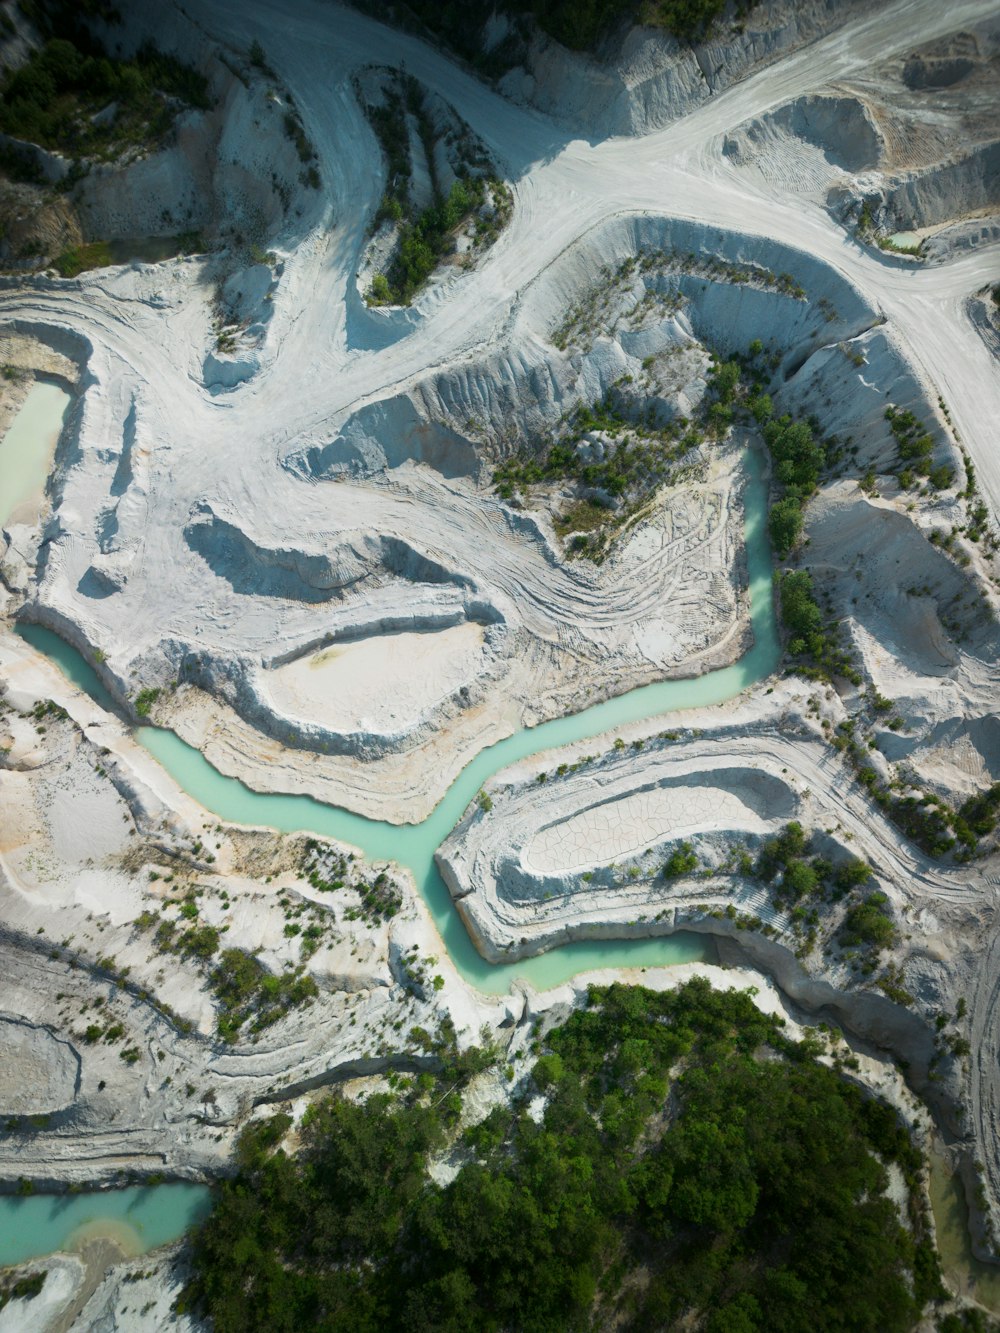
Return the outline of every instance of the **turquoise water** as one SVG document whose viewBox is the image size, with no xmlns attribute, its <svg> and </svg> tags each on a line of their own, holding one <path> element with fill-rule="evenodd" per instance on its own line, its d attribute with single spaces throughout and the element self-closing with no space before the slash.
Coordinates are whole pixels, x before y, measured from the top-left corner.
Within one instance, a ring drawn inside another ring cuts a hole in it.
<svg viewBox="0 0 1000 1333">
<path fill-rule="evenodd" d="M 525 730 L 481 752 L 460 774 L 428 818 L 418 825 L 397 826 L 331 807 L 308 797 L 254 792 L 236 779 L 222 775 L 197 751 L 168 730 L 146 727 L 136 737 L 182 787 L 204 807 L 226 821 L 269 826 L 283 832 L 308 831 L 352 844 L 371 859 L 396 861 L 411 870 L 452 959 L 465 979 L 486 993 L 505 993 L 515 978 L 525 978 L 539 990 L 556 986 L 579 972 L 597 968 L 662 966 L 703 959 L 711 946 L 705 938 L 688 931 L 657 939 L 574 942 L 536 957 L 502 965 L 491 964 L 477 954 L 434 864 L 434 854 L 482 786 L 501 768 L 545 750 L 595 736 L 628 723 L 686 708 L 722 703 L 773 672 L 780 654 L 772 592 L 772 568 L 766 529 L 767 490 L 760 458 L 747 454 L 746 539 L 754 646 L 738 663 L 693 679 L 667 681 L 644 687 L 575 714 Z M 144 1249 L 178 1238 L 206 1205 L 207 1192 L 191 1186 L 161 1185 L 156 1187 L 66 1198 L 0 1199 L 0 1264 L 50 1252 L 71 1242 L 72 1234 L 87 1221 L 124 1221 L 136 1229 Z M 25 624 L 18 633 L 54 661 L 72 681 L 107 709 L 114 702 L 92 666 L 74 649 L 49 630 Z M 538 769 L 548 767 L 541 755 Z"/>
<path fill-rule="evenodd" d="M 204 807 L 225 821 L 269 826 L 283 832 L 306 831 L 344 841 L 360 849 L 368 859 L 393 860 L 411 869 L 452 959 L 464 978 L 483 992 L 505 993 L 515 978 L 524 978 L 539 990 L 554 987 L 579 972 L 597 967 L 661 966 L 705 958 L 705 939 L 688 931 L 657 939 L 573 942 L 533 958 L 497 965 L 482 959 L 467 934 L 433 861 L 435 849 L 444 841 L 478 791 L 500 768 L 553 747 L 590 738 L 624 724 L 681 709 L 726 701 L 773 671 L 780 656 L 773 601 L 771 561 L 765 523 L 767 492 L 761 461 L 752 453 L 748 455 L 749 481 L 746 496 L 746 538 L 755 645 L 738 663 L 693 679 L 671 680 L 640 688 L 577 713 L 522 731 L 484 750 L 463 770 L 430 815 L 419 824 L 398 826 L 332 807 L 305 796 L 257 793 L 215 769 L 200 752 L 168 730 L 149 727 L 138 730 L 137 738 L 183 788 Z M 110 699 L 93 670 L 75 650 L 48 630 L 26 625 L 21 634 L 58 664 L 74 682 L 107 706 Z"/>
<path fill-rule="evenodd" d="M 174 1240 L 207 1213 L 211 1196 L 207 1186 L 178 1183 L 73 1195 L 37 1195 L 26 1198 L 0 1197 L 0 1268 L 56 1251 L 70 1249 L 94 1227 L 120 1238 L 127 1249 L 134 1253 L 143 1253 Z"/>
</svg>

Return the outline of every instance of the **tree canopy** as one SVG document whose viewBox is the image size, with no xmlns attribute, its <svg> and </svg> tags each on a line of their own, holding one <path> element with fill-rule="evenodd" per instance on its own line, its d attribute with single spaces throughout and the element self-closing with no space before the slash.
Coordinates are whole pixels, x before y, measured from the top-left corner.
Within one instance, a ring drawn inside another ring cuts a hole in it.
<svg viewBox="0 0 1000 1333">
<path fill-rule="evenodd" d="M 335 1096 L 312 1109 L 294 1157 L 277 1147 L 289 1118 L 255 1129 L 242 1140 L 240 1174 L 219 1187 L 213 1212 L 193 1238 L 193 1278 L 181 1304 L 210 1315 L 216 1333 L 300 1333 L 302 1329 L 447 1331 L 690 1328 L 716 1333 L 852 1330 L 891 1333 L 912 1328 L 925 1302 L 940 1293 L 936 1254 L 922 1234 L 922 1215 L 911 1195 L 912 1234 L 887 1196 L 887 1162 L 897 1162 L 912 1186 L 921 1160 L 893 1113 L 816 1061 L 814 1047 L 787 1039 L 778 1020 L 760 1013 L 748 992 L 716 992 L 700 979 L 665 994 L 623 985 L 591 989 L 587 1006 L 550 1033 L 523 1093 L 456 1138 L 462 1073 L 451 1066 L 437 1083 L 427 1074 L 400 1093 L 372 1095 L 362 1104 Z M 446 1143 L 464 1162 L 449 1184 L 434 1183 L 427 1162 Z"/>
</svg>

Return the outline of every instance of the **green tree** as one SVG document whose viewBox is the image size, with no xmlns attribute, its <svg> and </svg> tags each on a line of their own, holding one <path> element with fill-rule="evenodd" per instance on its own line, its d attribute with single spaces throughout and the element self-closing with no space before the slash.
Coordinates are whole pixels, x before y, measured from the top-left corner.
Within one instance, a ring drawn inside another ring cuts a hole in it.
<svg viewBox="0 0 1000 1333">
<path fill-rule="evenodd" d="M 787 557 L 800 540 L 803 526 L 803 516 L 799 501 L 792 497 L 786 497 L 776 502 L 770 509 L 768 520 L 769 535 L 774 549 L 780 558 Z"/>
</svg>

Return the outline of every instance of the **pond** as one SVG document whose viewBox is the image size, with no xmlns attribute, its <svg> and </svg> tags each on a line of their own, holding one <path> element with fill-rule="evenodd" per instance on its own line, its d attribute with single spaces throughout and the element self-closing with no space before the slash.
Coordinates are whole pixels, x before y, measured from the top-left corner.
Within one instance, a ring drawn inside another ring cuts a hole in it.
<svg viewBox="0 0 1000 1333">
<path fill-rule="evenodd" d="M 70 1250 L 94 1235 L 110 1236 L 119 1242 L 126 1253 L 138 1255 L 178 1238 L 187 1228 L 207 1214 L 211 1195 L 207 1186 L 184 1183 L 165 1183 L 153 1186 L 138 1186 L 109 1191 L 56 1195 L 40 1194 L 27 1197 L 0 1196 L 0 1268 L 59 1250 Z"/>
<path fill-rule="evenodd" d="M 0 443 L 0 528 L 15 522 L 33 523 L 41 510 L 45 486 L 71 397 L 62 389 L 52 384 L 38 381 L 33 384 L 25 400 Z"/>
</svg>

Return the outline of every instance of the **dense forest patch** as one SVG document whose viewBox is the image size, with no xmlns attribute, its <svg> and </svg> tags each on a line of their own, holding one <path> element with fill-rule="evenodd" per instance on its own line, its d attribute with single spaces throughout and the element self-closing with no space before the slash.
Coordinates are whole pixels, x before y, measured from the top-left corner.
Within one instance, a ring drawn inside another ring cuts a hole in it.
<svg viewBox="0 0 1000 1333">
<path fill-rule="evenodd" d="M 521 52 L 517 42 L 507 43 L 508 49 L 482 51 L 481 25 L 493 9 L 516 19 L 533 21 L 542 31 L 572 50 L 592 51 L 619 26 L 642 24 L 660 29 L 684 42 L 697 42 L 709 35 L 726 10 L 726 0 L 500 0 L 496 5 L 484 6 L 478 15 L 470 14 L 470 5 L 459 0 L 358 0 L 359 7 L 378 16 L 435 36 L 489 74 L 498 74 L 515 62 Z M 739 27 L 754 6 L 754 0 L 744 0 L 736 6 L 733 17 Z"/>
<path fill-rule="evenodd" d="M 238 1175 L 219 1186 L 213 1213 L 192 1239 L 193 1276 L 180 1304 L 210 1316 L 216 1333 L 299 1330 L 450 1330 L 703 1329 L 713 1333 L 911 1329 L 927 1302 L 941 1296 L 938 1263 L 915 1186 L 922 1159 L 892 1111 L 817 1062 L 818 1041 L 794 1042 L 779 1021 L 758 1011 L 749 992 L 715 992 L 700 978 L 666 994 L 620 985 L 591 989 L 586 1006 L 532 1047 L 539 1059 L 513 1099 L 458 1135 L 462 1087 L 491 1054 L 438 1047 L 444 1071 L 397 1082 L 397 1090 L 359 1103 L 335 1095 L 309 1110 L 294 1157 L 278 1146 L 291 1119 L 284 1115 L 250 1127 L 240 1143 Z M 447 1186 L 430 1180 L 427 1162 L 449 1145 L 465 1162 Z M 891 1162 L 908 1184 L 907 1225 L 887 1194 Z"/>
<path fill-rule="evenodd" d="M 204 109 L 211 104 L 203 75 L 147 44 L 132 61 L 113 60 L 98 51 L 90 52 L 63 38 L 53 38 L 32 54 L 27 63 L 4 77 L 0 102 L 0 132 L 73 157 L 107 156 L 127 145 L 157 141 L 171 128 L 178 109 L 187 105 Z"/>
</svg>

